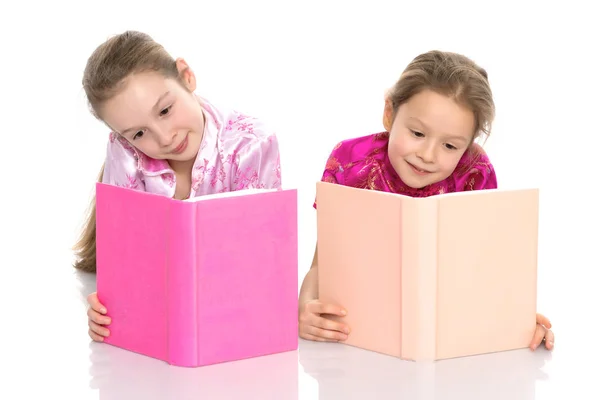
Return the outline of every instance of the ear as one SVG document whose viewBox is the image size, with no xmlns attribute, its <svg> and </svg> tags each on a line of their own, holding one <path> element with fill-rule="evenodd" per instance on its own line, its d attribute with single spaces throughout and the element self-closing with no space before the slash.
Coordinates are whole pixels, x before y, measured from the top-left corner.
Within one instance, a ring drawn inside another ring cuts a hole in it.
<svg viewBox="0 0 600 400">
<path fill-rule="evenodd" d="M 195 75 L 192 70 L 183 58 L 176 58 L 176 64 L 179 75 L 181 81 L 184 85 L 190 92 L 194 92 L 196 89 L 196 80 Z"/>
<path fill-rule="evenodd" d="M 385 102 L 383 117 L 383 123 L 384 127 L 387 132 L 390 132 L 393 124 L 394 112 L 392 103 L 390 99 L 386 97 Z"/>
</svg>

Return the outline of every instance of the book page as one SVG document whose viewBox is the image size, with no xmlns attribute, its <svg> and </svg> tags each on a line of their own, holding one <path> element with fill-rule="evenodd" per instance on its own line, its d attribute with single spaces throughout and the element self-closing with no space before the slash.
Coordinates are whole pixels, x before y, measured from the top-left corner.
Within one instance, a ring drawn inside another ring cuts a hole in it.
<svg viewBox="0 0 600 400">
<path fill-rule="evenodd" d="M 450 197 L 479 197 L 493 195 L 497 193 L 506 193 L 508 194 L 520 192 L 524 190 L 534 190 L 533 188 L 526 187 L 522 188 L 500 188 L 480 190 L 471 190 L 456 192 L 451 192 L 440 194 L 434 195 L 437 197 L 447 198 Z"/>
<path fill-rule="evenodd" d="M 319 296 L 321 301 L 341 305 L 349 313 L 344 317 L 327 316 L 328 319 L 342 321 L 350 327 L 350 334 L 344 343 L 361 348 L 395 356 L 400 356 L 401 310 L 401 252 L 399 244 L 402 240 L 401 233 L 401 203 L 397 197 L 383 192 L 361 189 L 319 181 L 317 185 L 317 227 L 319 272 L 318 277 Z"/>
<path fill-rule="evenodd" d="M 438 241 L 437 355 L 438 359 L 508 350 L 527 347 L 535 330 L 538 220 L 538 190 L 519 190 L 502 192 L 496 191 L 487 192 L 486 197 L 456 197 L 440 199 Z"/>
<path fill-rule="evenodd" d="M 189 202 L 195 202 L 212 199 L 219 198 L 234 197 L 241 196 L 258 194 L 263 193 L 274 192 L 279 189 L 244 189 L 240 190 L 220 193 L 206 195 L 198 196 L 184 200 L 182 201 Z"/>
</svg>

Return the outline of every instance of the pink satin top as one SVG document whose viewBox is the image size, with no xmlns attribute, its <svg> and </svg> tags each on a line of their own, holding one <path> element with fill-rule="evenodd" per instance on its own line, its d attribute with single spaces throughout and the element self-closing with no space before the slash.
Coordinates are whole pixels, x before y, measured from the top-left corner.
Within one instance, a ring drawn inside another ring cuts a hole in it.
<svg viewBox="0 0 600 400">
<path fill-rule="evenodd" d="M 281 183 L 280 154 L 276 135 L 257 119 L 231 109 L 216 107 L 205 99 L 198 97 L 205 116 L 205 125 L 203 139 L 193 167 L 190 197 L 253 188 L 280 189 Z M 176 176 L 166 160 L 153 159 L 139 151 L 117 133 L 111 132 L 109 138 L 102 183 L 115 185 L 172 197 L 175 193 Z"/>
<path fill-rule="evenodd" d="M 404 184 L 390 163 L 387 152 L 389 132 L 383 132 L 346 140 L 337 144 L 329 156 L 321 181 L 340 184 L 358 188 L 396 193 L 414 197 L 426 197 L 439 194 L 462 191 L 492 189 L 497 188 L 497 183 L 495 171 L 489 159 L 481 147 L 477 145 L 473 146 L 473 150 L 465 152 L 453 173 L 444 180 L 419 189 L 412 188 Z"/>
</svg>

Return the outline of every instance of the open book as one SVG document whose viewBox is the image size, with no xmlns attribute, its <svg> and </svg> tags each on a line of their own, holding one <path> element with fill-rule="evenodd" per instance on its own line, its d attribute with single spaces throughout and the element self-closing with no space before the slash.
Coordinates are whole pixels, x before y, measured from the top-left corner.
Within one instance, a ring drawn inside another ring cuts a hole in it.
<svg viewBox="0 0 600 400">
<path fill-rule="evenodd" d="M 106 306 L 113 323 L 108 326 L 111 334 L 104 342 L 181 366 L 199 366 L 288 351 L 297 349 L 297 289 L 298 285 L 297 230 L 297 190 L 250 190 L 203 196 L 184 201 L 176 200 L 164 196 L 98 183 L 96 187 L 97 229 L 97 288 L 99 301 Z"/>
<path fill-rule="evenodd" d="M 318 238 L 319 296 L 322 301 L 338 304 L 347 309 L 348 315 L 340 319 L 351 327 L 347 344 L 409 360 L 435 360 L 529 347 L 536 326 L 538 212 L 538 190 L 489 190 L 452 193 L 423 198 L 413 198 L 401 195 L 320 182 L 317 186 L 317 224 Z"/>
</svg>

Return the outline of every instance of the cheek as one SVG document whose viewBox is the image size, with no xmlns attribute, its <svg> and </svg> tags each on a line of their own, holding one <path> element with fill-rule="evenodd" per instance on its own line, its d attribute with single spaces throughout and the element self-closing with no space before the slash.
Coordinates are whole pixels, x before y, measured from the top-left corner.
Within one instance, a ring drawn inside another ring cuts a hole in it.
<svg viewBox="0 0 600 400">
<path fill-rule="evenodd" d="M 201 122 L 201 112 L 193 105 L 195 104 L 186 103 L 183 107 L 182 106 L 177 114 L 178 115 L 174 115 L 173 122 L 178 124 L 182 124 L 188 126 L 195 126 Z"/>
<path fill-rule="evenodd" d="M 157 141 L 155 136 L 148 134 L 141 139 L 132 141 L 128 141 L 130 145 L 134 147 L 140 151 L 150 156 L 160 151 L 160 146 Z"/>
<path fill-rule="evenodd" d="M 440 165 L 442 170 L 449 173 L 453 172 L 456 167 L 462 156 L 462 153 L 453 153 L 451 154 L 447 154 L 441 157 L 440 160 Z"/>
<path fill-rule="evenodd" d="M 390 137 L 389 142 L 389 148 L 388 152 L 391 158 L 403 157 L 410 152 L 410 143 L 404 135 L 398 135 Z"/>
<path fill-rule="evenodd" d="M 135 146 L 138 150 L 147 155 L 152 157 L 156 152 L 156 146 L 155 141 L 150 138 L 146 138 L 145 140 L 141 141 L 137 141 L 135 142 Z"/>
</svg>

